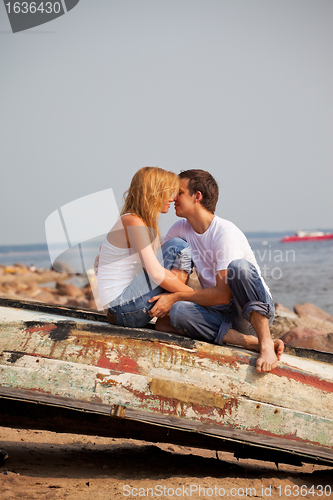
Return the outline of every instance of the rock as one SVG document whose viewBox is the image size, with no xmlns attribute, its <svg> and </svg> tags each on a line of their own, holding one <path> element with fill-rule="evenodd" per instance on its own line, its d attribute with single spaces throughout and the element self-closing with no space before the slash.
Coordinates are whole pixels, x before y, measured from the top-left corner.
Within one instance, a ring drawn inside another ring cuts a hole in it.
<svg viewBox="0 0 333 500">
<path fill-rule="evenodd" d="M 294 347 L 299 347 L 317 350 L 318 351 L 333 353 L 333 333 L 329 333 L 327 334 L 317 335 L 296 340 L 288 345 Z"/>
<path fill-rule="evenodd" d="M 306 316 L 317 320 L 328 321 L 329 321 L 333 322 L 333 318 L 332 316 L 316 306 L 312 304 L 307 303 L 303 303 L 294 306 L 294 309 L 298 316 L 302 317 Z"/>
<path fill-rule="evenodd" d="M 35 295 L 34 296 L 34 300 L 42 302 L 54 304 L 54 296 L 51 292 L 41 289 L 39 289 L 39 293 Z"/>
<path fill-rule="evenodd" d="M 24 292 L 19 292 L 13 295 L 9 294 L 6 295 L 10 298 L 12 298 L 16 300 L 33 301 L 31 300 L 35 301 L 36 300 L 38 303 L 38 300 L 36 299 L 32 299 L 31 297 Z"/>
<path fill-rule="evenodd" d="M 36 297 L 40 292 L 42 290 L 39 288 L 35 285 L 35 286 L 28 287 L 25 292 L 32 298 Z"/>
<path fill-rule="evenodd" d="M 94 299 L 90 299 L 92 300 L 89 300 L 88 305 L 87 307 L 91 309 L 97 310 L 97 308 L 96 303 Z"/>
<path fill-rule="evenodd" d="M 25 283 L 20 283 L 20 282 L 16 284 L 18 290 L 25 291 L 30 287 Z"/>
<path fill-rule="evenodd" d="M 24 274 L 26 271 L 26 269 L 17 265 L 12 265 L 14 266 L 7 266 L 4 268 L 4 272 L 8 274 L 14 274 L 12 275 L 20 274 Z"/>
<path fill-rule="evenodd" d="M 305 338 L 310 337 L 325 335 L 326 334 L 318 330 L 311 328 L 302 327 L 298 326 L 298 327 L 293 328 L 289 331 L 280 337 L 281 339 L 286 344 L 291 345 L 292 342 L 294 346 L 295 342 Z"/>
<path fill-rule="evenodd" d="M 84 298 L 84 291 L 81 289 L 72 284 L 68 283 L 57 283 L 56 289 L 56 293 L 59 295 L 67 296 L 75 298 L 80 297 Z"/>
<path fill-rule="evenodd" d="M 63 296 L 55 294 L 54 293 L 53 298 L 54 304 L 65 305 L 67 305 L 68 301 L 68 297 L 67 296 Z"/>
<path fill-rule="evenodd" d="M 58 261 L 54 263 L 54 267 L 51 267 L 51 271 L 53 269 L 57 271 L 58 272 L 62 273 L 75 274 L 74 271 L 70 265 L 64 262 L 58 262 Z"/>
<path fill-rule="evenodd" d="M 86 299 L 90 300 L 94 300 L 94 297 L 90 284 L 89 284 L 82 288 L 83 293 L 84 292 Z"/>
<path fill-rule="evenodd" d="M 89 307 L 89 303 L 88 300 L 84 299 L 71 298 L 67 301 L 67 305 L 78 307 L 82 307 L 87 308 Z"/>
<path fill-rule="evenodd" d="M 275 303 L 274 305 L 275 309 L 275 315 L 292 319 L 295 319 L 299 316 L 293 312 L 279 303 Z"/>
<path fill-rule="evenodd" d="M 17 285 L 14 283 L 3 283 L 2 286 L 2 288 L 6 294 L 13 295 L 14 295 L 18 292 Z"/>
<path fill-rule="evenodd" d="M 270 325 L 270 330 L 272 338 L 275 339 L 279 338 L 284 334 L 288 332 L 292 329 L 297 326 L 297 325 L 296 321 L 287 317 L 286 317 L 279 316 L 275 317 L 273 322 L 271 326 Z"/>
</svg>

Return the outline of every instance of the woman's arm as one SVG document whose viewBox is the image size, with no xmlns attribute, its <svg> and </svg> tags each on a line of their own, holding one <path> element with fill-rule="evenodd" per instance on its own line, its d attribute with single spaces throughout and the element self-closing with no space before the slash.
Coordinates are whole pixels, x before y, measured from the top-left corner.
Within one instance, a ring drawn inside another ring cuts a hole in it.
<svg viewBox="0 0 333 500">
<path fill-rule="evenodd" d="M 132 215 L 124 215 L 122 220 L 126 234 L 128 244 L 132 248 L 134 252 L 139 254 L 142 265 L 145 269 L 152 280 L 164 289 L 170 292 L 187 291 L 191 291 L 192 289 L 179 280 L 173 272 L 166 269 L 160 264 L 154 252 L 150 241 L 148 228 L 138 216 Z"/>
</svg>

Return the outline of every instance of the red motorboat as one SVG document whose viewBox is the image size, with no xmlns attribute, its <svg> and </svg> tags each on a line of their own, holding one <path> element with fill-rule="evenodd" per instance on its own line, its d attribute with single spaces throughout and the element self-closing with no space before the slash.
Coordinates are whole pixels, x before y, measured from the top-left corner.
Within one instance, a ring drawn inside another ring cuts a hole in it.
<svg viewBox="0 0 333 500">
<path fill-rule="evenodd" d="M 289 236 L 285 236 L 282 240 L 281 238 L 281 242 L 288 242 L 307 241 L 324 240 L 333 239 L 333 233 L 326 233 L 319 231 L 298 231 L 295 235 Z"/>
</svg>

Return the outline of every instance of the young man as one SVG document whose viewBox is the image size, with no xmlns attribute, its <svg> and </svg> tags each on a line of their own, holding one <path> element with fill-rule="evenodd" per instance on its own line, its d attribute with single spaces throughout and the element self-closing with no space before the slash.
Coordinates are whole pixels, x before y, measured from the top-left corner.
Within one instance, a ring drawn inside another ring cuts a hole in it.
<svg viewBox="0 0 333 500">
<path fill-rule="evenodd" d="M 192 259 L 196 268 L 202 290 L 158 295 L 149 300 L 155 303 L 149 314 L 159 318 L 156 325 L 159 330 L 179 333 L 189 337 L 221 345 L 223 342 L 240 345 L 260 352 L 256 365 L 257 372 L 267 372 L 276 367 L 283 351 L 283 342 L 279 340 L 273 341 L 270 336 L 269 325 L 274 319 L 274 305 L 268 288 L 261 276 L 255 257 L 244 234 L 232 223 L 214 215 L 218 196 L 218 187 L 216 181 L 208 172 L 201 170 L 190 170 L 180 173 L 180 189 L 175 201 L 176 216 L 184 218 L 171 227 L 165 239 L 179 237 L 187 241 L 192 250 Z"/>
</svg>

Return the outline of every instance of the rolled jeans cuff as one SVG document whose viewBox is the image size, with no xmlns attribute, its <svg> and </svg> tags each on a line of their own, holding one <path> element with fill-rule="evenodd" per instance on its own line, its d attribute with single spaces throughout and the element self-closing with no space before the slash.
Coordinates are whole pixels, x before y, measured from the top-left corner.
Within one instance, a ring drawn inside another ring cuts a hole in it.
<svg viewBox="0 0 333 500">
<path fill-rule="evenodd" d="M 193 267 L 191 252 L 191 251 L 190 247 L 185 247 L 177 254 L 174 261 L 173 260 L 172 268 L 182 270 L 190 274 L 192 273 Z M 164 257 L 165 259 L 165 254 Z"/>
<path fill-rule="evenodd" d="M 227 333 L 232 326 L 232 323 L 223 321 L 220 326 L 217 334 L 214 340 L 214 344 L 221 345 L 223 345 L 224 341 L 224 338 Z"/>
<path fill-rule="evenodd" d="M 245 304 L 245 305 L 242 310 L 243 317 L 248 321 L 250 322 L 250 317 L 252 312 L 255 311 L 259 313 L 263 316 L 269 319 L 273 316 L 274 316 L 274 309 L 270 304 L 257 301 L 252 301 Z"/>
</svg>

